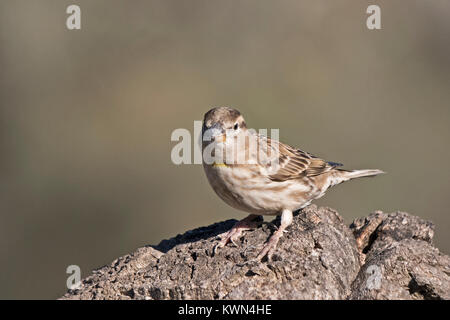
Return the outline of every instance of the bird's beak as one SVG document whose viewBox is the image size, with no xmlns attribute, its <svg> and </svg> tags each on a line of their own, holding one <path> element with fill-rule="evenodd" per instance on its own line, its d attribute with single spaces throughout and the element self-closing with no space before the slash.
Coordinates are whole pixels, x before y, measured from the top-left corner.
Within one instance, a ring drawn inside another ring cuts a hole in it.
<svg viewBox="0 0 450 320">
<path fill-rule="evenodd" d="M 215 140 L 214 141 L 219 143 L 221 142 L 225 142 L 226 140 L 226 134 L 219 124 L 215 124 L 208 130 L 210 130 L 210 134 L 211 140 Z"/>
</svg>

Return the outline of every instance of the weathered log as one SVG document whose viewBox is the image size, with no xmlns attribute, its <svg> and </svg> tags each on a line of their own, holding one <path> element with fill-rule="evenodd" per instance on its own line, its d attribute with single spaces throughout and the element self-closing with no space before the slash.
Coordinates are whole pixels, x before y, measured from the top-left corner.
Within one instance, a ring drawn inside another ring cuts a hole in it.
<svg viewBox="0 0 450 320">
<path fill-rule="evenodd" d="M 260 262 L 254 259 L 278 223 L 278 219 L 246 233 L 241 237 L 237 247 L 228 245 L 213 255 L 213 248 L 221 234 L 229 230 L 236 221 L 230 220 L 189 231 L 168 240 L 163 240 L 159 245 L 142 247 L 135 252 L 117 259 L 111 264 L 94 271 L 92 275 L 83 280 L 79 289 L 68 291 L 61 299 L 450 299 L 450 259 L 432 245 L 434 224 L 402 212 L 388 214 L 377 211 L 366 218 L 357 219 L 348 227 L 335 210 L 312 205 L 302 211 L 294 217 L 294 221 L 280 241 L 272 260 Z"/>
</svg>

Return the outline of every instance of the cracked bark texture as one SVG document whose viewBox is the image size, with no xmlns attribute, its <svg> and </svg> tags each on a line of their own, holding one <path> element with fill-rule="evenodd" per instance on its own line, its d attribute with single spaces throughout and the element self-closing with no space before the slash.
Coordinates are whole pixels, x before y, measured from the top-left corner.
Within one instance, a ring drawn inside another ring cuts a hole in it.
<svg viewBox="0 0 450 320">
<path fill-rule="evenodd" d="M 254 260 L 268 238 L 279 223 L 279 219 L 275 219 L 273 224 L 265 224 L 254 230 L 246 232 L 240 239 L 238 247 L 228 245 L 213 256 L 213 248 L 222 233 L 230 229 L 237 220 L 229 220 L 189 231 L 168 240 L 163 240 L 159 245 L 140 248 L 133 253 L 116 259 L 112 264 L 94 271 L 92 275 L 83 280 L 79 289 L 69 290 L 61 299 L 448 299 L 450 295 L 450 258 L 433 246 L 433 224 L 403 212 L 390 213 L 376 212 L 365 218 L 356 219 L 348 228 L 335 210 L 311 205 L 294 217 L 294 221 L 282 238 L 271 261 L 258 262 Z"/>
</svg>

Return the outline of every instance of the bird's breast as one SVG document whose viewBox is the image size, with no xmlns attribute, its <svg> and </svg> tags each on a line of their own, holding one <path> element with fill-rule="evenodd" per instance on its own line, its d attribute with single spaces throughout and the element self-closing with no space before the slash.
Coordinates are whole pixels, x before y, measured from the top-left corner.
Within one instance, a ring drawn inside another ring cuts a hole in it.
<svg viewBox="0 0 450 320">
<path fill-rule="evenodd" d="M 286 208 L 294 210 L 298 209 L 308 201 L 311 188 L 308 184 L 297 181 L 290 180 L 281 182 L 272 181 L 260 173 L 257 166 L 247 165 L 222 165 L 215 164 L 211 165 L 204 165 L 205 172 L 210 184 L 218 196 L 229 205 L 240 210 L 255 214 L 267 214 L 265 215 L 277 214 L 282 210 Z"/>
</svg>

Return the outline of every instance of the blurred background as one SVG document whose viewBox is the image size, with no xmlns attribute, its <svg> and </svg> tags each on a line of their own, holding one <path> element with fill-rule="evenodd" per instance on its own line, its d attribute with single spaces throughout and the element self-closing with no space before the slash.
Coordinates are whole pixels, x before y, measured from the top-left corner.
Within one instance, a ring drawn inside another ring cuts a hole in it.
<svg viewBox="0 0 450 320">
<path fill-rule="evenodd" d="M 364 179 L 340 185 L 316 203 L 336 208 L 348 223 L 377 209 L 389 212 L 401 209 L 436 223 L 436 244 L 444 253 L 450 253 L 450 175 L 449 171 L 450 103 L 450 2 L 446 0 L 418 1 L 347 1 L 251 0 L 129 1 L 1 0 L 0 10 L 0 298 L 57 298 L 66 291 L 66 266 L 79 264 L 84 278 L 94 269 L 147 244 L 153 244 L 187 230 L 226 219 L 246 216 L 222 203 L 209 186 L 200 165 L 173 165 L 169 154 L 176 143 L 169 140 L 175 128 L 193 129 L 193 121 L 201 119 L 211 106 L 231 106 L 240 109 L 251 128 L 280 128 L 280 139 L 326 159 L 344 163 L 347 168 L 381 168 L 389 174 L 373 179 Z M 366 28 L 366 10 L 369 4 L 380 4 L 382 30 L 371 31 Z M 71 3 L 81 6 L 81 30 L 68 31 L 66 9 Z"/>
</svg>

